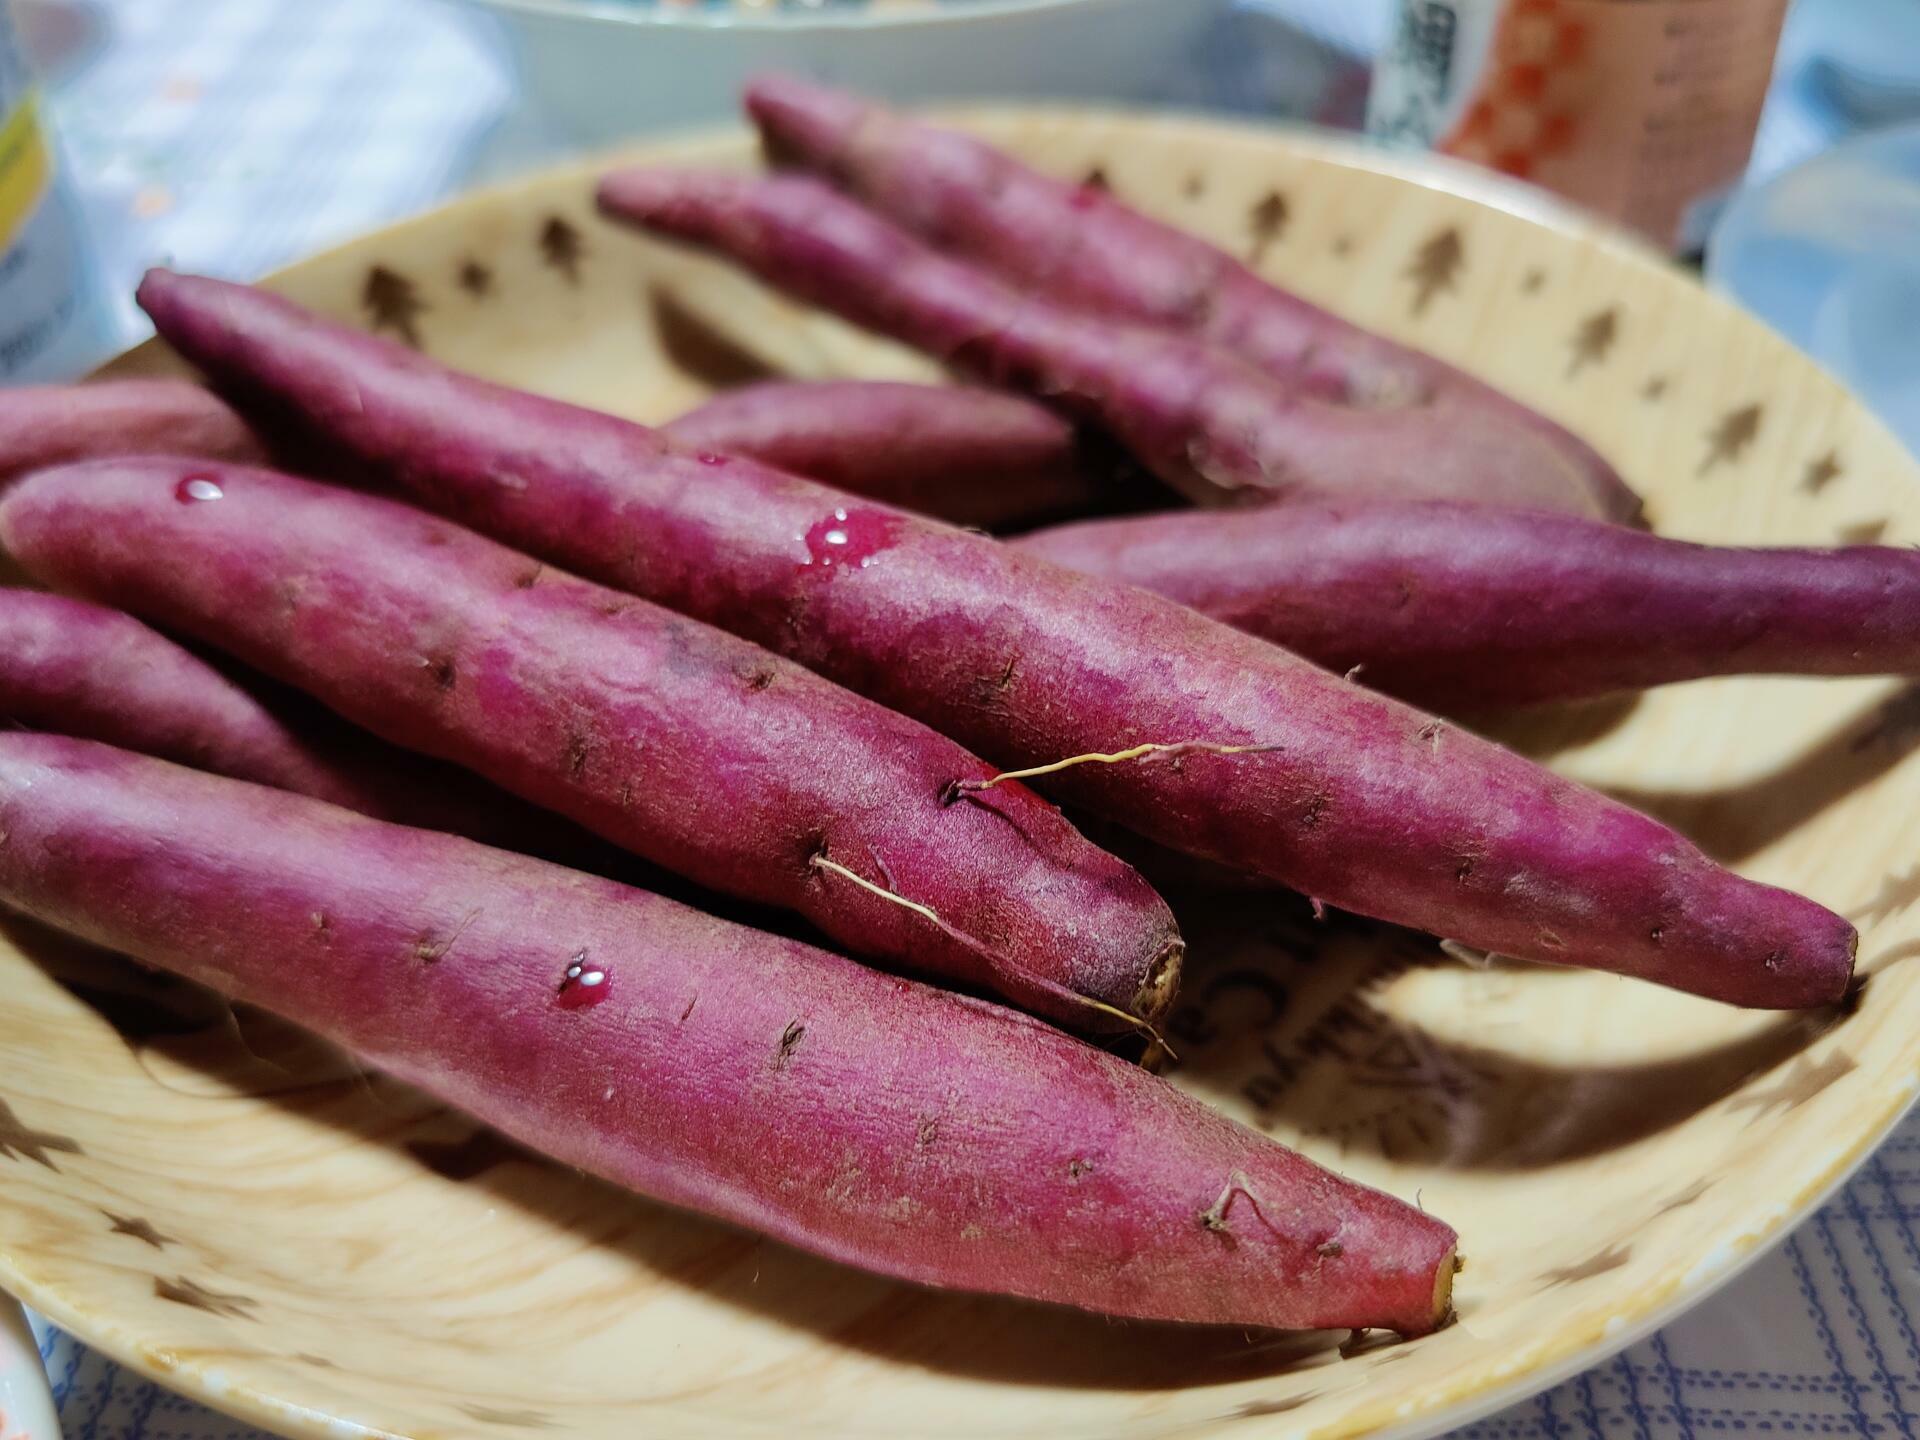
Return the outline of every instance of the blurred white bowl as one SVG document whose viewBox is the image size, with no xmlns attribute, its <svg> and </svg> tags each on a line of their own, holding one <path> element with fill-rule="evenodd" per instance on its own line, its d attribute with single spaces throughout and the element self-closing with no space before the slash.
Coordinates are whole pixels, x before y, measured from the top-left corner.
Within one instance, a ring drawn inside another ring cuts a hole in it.
<svg viewBox="0 0 1920 1440">
<path fill-rule="evenodd" d="M 474 0 L 499 18 L 515 56 L 526 93 L 576 144 L 602 144 L 646 131 L 681 127 L 733 116 L 742 82 L 762 69 L 787 69 L 895 101 L 1007 97 L 1128 100 L 1143 98 L 1200 37 L 1225 0 L 951 0 L 809 8 L 736 5 L 680 8 L 618 0 Z"/>
</svg>

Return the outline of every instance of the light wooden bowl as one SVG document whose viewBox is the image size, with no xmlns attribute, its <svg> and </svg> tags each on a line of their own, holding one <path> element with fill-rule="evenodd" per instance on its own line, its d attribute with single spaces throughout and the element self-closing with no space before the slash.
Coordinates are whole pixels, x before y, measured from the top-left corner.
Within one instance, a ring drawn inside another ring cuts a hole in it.
<svg viewBox="0 0 1920 1440">
<path fill-rule="evenodd" d="M 1156 1327 L 887 1284 L 532 1162 L 412 1092 L 358 1072 L 293 1030 L 8 923 L 0 940 L 0 1282 L 118 1359 L 246 1418 L 299 1435 L 1138 1436 L 1429 1434 L 1567 1375 L 1700 1298 L 1831 1189 L 1915 1094 L 1920 892 L 1912 816 L 1920 812 L 1920 689 L 1889 681 L 1732 680 L 1669 688 L 1632 705 L 1543 717 L 1513 732 L 1517 742 L 1674 820 L 1743 872 L 1805 891 L 1862 922 L 1866 995 L 1851 1016 L 1744 1014 L 1621 979 L 1519 966 L 1472 969 L 1414 936 L 1308 921 L 1273 900 L 1187 903 L 1192 979 L 1172 1030 L 1185 1058 L 1176 1082 L 1330 1164 L 1424 1204 L 1463 1232 L 1458 1325 L 1411 1345 Z M 1860 407 L 1788 346 L 1639 249 L 1451 168 L 1429 172 L 1327 142 L 1195 121 L 1001 110 L 972 117 L 982 130 L 1063 174 L 1099 170 L 1121 195 L 1225 242 L 1319 300 L 1476 370 L 1590 436 L 1646 493 L 1660 529 L 1741 542 L 1920 541 L 1920 473 Z M 721 268 L 642 241 L 595 219 L 584 167 L 485 193 L 295 267 L 273 283 L 328 313 L 388 330 L 479 373 L 650 420 L 671 416 L 719 383 L 759 373 L 919 375 L 923 362 L 775 299 Z M 744 136 L 654 150 L 662 159 L 751 164 Z M 165 368 L 151 347 L 118 368 Z"/>
</svg>

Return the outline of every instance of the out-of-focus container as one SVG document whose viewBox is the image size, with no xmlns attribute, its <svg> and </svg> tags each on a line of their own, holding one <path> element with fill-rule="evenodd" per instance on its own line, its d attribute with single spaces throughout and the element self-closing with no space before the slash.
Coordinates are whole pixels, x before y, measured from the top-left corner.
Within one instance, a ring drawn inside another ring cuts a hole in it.
<svg viewBox="0 0 1920 1440">
<path fill-rule="evenodd" d="M 1710 284 L 1729 293 L 1846 382 L 1920 456 L 1920 121 L 1856 137 L 1742 194 L 1729 206 L 1708 247 L 1707 274 Z"/>
<path fill-rule="evenodd" d="M 1718 209 L 1747 166 L 1789 0 L 1398 0 L 1396 23 L 1377 63 L 1367 128 L 1384 139 L 1433 148 L 1529 180 L 1620 221 L 1673 251 L 1698 250 Z"/>
<path fill-rule="evenodd" d="M 37 1344 L 20 1307 L 6 1294 L 0 1291 L 0 1435 L 7 1440 L 60 1440 L 60 1431 Z"/>
<path fill-rule="evenodd" d="M 662 4 L 631 0 L 477 0 L 500 18 L 529 96 L 577 145 L 605 144 L 637 133 L 733 118 L 742 82 L 763 69 L 786 69 L 853 88 L 876 98 L 899 101 L 971 97 L 1146 98 L 1171 62 L 1197 41 L 1224 0 L 936 0 L 848 5 Z"/>
<path fill-rule="evenodd" d="M 101 293 L 101 277 L 85 235 L 81 209 L 60 173 L 57 152 L 45 126 L 39 92 L 23 60 L 8 9 L 0 3 L 0 385 L 75 377 L 113 349 L 114 336 Z"/>
</svg>

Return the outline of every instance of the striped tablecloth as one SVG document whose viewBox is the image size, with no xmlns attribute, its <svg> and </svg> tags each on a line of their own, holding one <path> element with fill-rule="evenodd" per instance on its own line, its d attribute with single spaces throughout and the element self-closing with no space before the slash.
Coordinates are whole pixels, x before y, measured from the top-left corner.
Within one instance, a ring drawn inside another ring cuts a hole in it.
<svg viewBox="0 0 1920 1440">
<path fill-rule="evenodd" d="M 420 0 L 113 0 L 100 6 L 109 27 L 102 51 L 57 90 L 55 119 L 103 243 L 110 286 L 125 295 L 140 267 L 162 261 L 222 275 L 252 277 L 319 245 L 428 204 L 461 183 L 515 101 L 509 66 L 464 9 Z M 1712 1302 L 1604 1364 L 1462 1432 L 1479 1440 L 1695 1440 L 1714 1432 L 1920 1437 L 1920 1120 L 1910 1121 L 1839 1196 Z M 41 1324 L 36 1329 L 70 1440 L 252 1440 L 261 1434 L 161 1389 Z M 1264 107 L 1263 77 L 1285 73 L 1285 64 L 1264 65 L 1231 38 L 1202 49 L 1200 64 L 1231 55 L 1239 66 L 1231 76 L 1169 76 L 1170 98 L 1208 94 L 1244 110 Z M 1264 9 L 1292 12 L 1327 45 L 1364 45 L 1378 29 L 1376 9 L 1335 0 L 1259 0 Z M 1786 102 L 1771 112 L 1759 144 L 1759 164 L 1772 169 L 1820 145 L 1831 127 Z M 129 305 L 121 316 L 129 336 L 140 326 Z"/>
</svg>

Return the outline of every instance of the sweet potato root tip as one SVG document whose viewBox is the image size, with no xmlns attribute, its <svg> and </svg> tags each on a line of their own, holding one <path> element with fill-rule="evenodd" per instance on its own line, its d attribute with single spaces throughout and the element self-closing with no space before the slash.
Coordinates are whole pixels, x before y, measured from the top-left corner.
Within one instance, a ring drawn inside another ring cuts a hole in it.
<svg viewBox="0 0 1920 1440">
<path fill-rule="evenodd" d="M 1412 1333 L 1425 1333 L 1444 1328 L 1453 1323 L 1455 1316 L 1452 1301 L 1454 1277 L 1466 1268 L 1466 1259 L 1454 1250 L 1436 1268 L 1429 1324 L 1421 1331 Z"/>
</svg>

